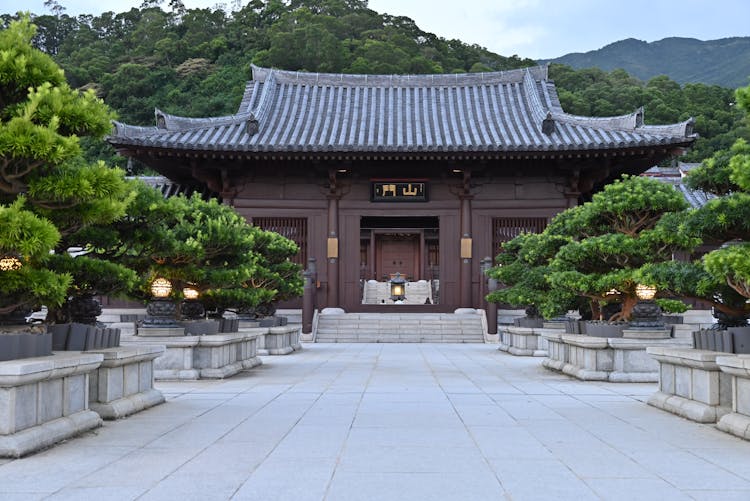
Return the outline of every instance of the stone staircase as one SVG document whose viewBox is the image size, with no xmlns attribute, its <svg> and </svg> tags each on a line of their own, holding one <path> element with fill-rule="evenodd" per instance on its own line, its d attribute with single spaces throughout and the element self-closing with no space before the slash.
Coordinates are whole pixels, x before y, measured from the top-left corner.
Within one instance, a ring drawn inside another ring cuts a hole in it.
<svg viewBox="0 0 750 501">
<path fill-rule="evenodd" d="M 319 343 L 353 343 L 357 342 L 366 343 L 484 343 L 484 329 L 481 315 L 475 312 L 454 314 L 442 313 L 395 313 L 353 313 L 325 314 L 319 315 L 314 340 Z"/>
</svg>

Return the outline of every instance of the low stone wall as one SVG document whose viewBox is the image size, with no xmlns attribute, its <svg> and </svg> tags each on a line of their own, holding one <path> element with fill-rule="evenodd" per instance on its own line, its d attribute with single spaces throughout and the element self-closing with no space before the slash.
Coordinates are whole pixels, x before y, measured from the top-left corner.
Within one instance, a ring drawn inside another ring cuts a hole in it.
<svg viewBox="0 0 750 501">
<path fill-rule="evenodd" d="M 548 356 L 549 351 L 548 340 L 543 334 L 553 334 L 560 333 L 562 329 L 556 328 L 533 328 L 509 326 L 499 327 L 499 350 L 504 351 L 517 356 L 527 356 L 544 357 Z"/>
<path fill-rule="evenodd" d="M 178 336 L 150 337 L 132 336 L 123 337 L 121 344 L 125 346 L 161 345 L 166 348 L 165 353 L 154 360 L 154 379 L 159 380 L 175 380 L 220 379 L 232 376 L 243 370 L 262 364 L 257 352 L 257 339 L 269 330 L 266 328 L 242 329 L 240 332 L 198 336 Z"/>
<path fill-rule="evenodd" d="M 100 415 L 89 409 L 89 375 L 100 366 L 105 356 L 99 353 L 61 352 L 50 356 L 9 361 L 0 363 L 0 457 L 19 457 L 100 426 L 102 422 Z"/>
<path fill-rule="evenodd" d="M 572 376 L 582 380 L 589 380 L 619 382 L 657 382 L 659 375 L 659 364 L 646 353 L 646 347 L 655 346 L 690 347 L 684 341 L 668 338 L 605 338 L 582 335 L 548 332 L 541 335 L 548 342 L 548 356 L 543 362 L 543 366 Z"/>
<path fill-rule="evenodd" d="M 716 362 L 722 372 L 730 376 L 731 382 L 732 407 L 731 412 L 723 415 L 717 424 L 718 429 L 750 441 L 750 355 L 723 355 L 716 358 Z"/>
<path fill-rule="evenodd" d="M 288 326 L 272 327 L 268 328 L 266 333 L 259 338 L 258 355 L 285 355 L 302 349 L 300 342 L 300 337 L 301 325 L 292 326 Z"/>
<path fill-rule="evenodd" d="M 154 360 L 165 353 L 165 347 L 156 345 L 143 345 L 141 346 L 126 346 L 92 351 L 102 354 L 104 358 L 100 367 L 91 374 L 89 388 L 90 408 L 96 412 L 104 419 L 118 419 L 164 402 L 165 398 L 162 393 L 153 387 L 154 375 Z"/>
<path fill-rule="evenodd" d="M 723 354 L 714 351 L 664 347 L 649 347 L 646 352 L 659 363 L 659 390 L 649 398 L 648 403 L 653 406 L 700 423 L 714 423 L 732 410 L 732 383 L 729 374 L 722 372 L 715 360 Z"/>
</svg>

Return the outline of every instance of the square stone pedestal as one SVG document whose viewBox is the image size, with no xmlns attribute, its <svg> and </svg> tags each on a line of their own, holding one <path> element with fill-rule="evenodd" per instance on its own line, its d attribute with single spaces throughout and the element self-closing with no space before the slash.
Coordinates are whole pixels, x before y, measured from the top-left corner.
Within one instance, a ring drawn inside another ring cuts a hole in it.
<svg viewBox="0 0 750 501">
<path fill-rule="evenodd" d="M 103 355 L 98 353 L 58 352 L 51 356 L 0 362 L 0 457 L 20 457 L 100 426 L 102 421 L 98 414 L 89 409 L 89 377 L 102 363 Z"/>
<path fill-rule="evenodd" d="M 548 355 L 548 344 L 547 339 L 542 334 L 549 333 L 561 332 L 561 329 L 553 328 L 532 328 L 509 326 L 504 326 L 499 328 L 499 350 L 504 351 L 517 356 L 529 356 L 544 357 Z"/>
<path fill-rule="evenodd" d="M 727 374 L 722 372 L 716 362 L 716 358 L 723 355 L 719 352 L 685 348 L 649 347 L 646 352 L 659 363 L 659 390 L 649 398 L 648 403 L 653 406 L 700 423 L 714 423 L 732 410 L 731 377 Z"/>
<path fill-rule="evenodd" d="M 721 430 L 750 441 L 750 355 L 738 355 L 730 356 L 724 355 L 716 357 L 716 362 L 723 373 L 728 374 L 731 378 L 732 412 L 726 414 L 717 422 L 717 427 Z"/>
<path fill-rule="evenodd" d="M 236 333 L 226 333 L 198 336 L 154 337 L 131 336 L 122 338 L 122 345 L 129 346 L 161 345 L 165 347 L 165 353 L 154 360 L 154 379 L 159 380 L 177 380 L 220 379 L 232 376 L 243 370 L 262 364 L 257 352 L 257 339 L 268 331 L 267 327 L 266 328 L 244 329 Z"/>
<path fill-rule="evenodd" d="M 143 345 L 141 346 L 124 346 L 94 351 L 103 355 L 104 359 L 100 367 L 91 374 L 89 389 L 90 408 L 96 412 L 104 419 L 118 419 L 164 402 L 165 398 L 162 393 L 153 387 L 154 375 L 154 360 L 165 353 L 165 347 L 156 345 Z"/>
<path fill-rule="evenodd" d="M 262 336 L 262 340 L 259 344 L 258 351 L 258 355 L 285 355 L 301 349 L 300 338 L 300 334 L 301 326 L 291 326 L 272 327 L 268 328 L 266 333 Z"/>
</svg>

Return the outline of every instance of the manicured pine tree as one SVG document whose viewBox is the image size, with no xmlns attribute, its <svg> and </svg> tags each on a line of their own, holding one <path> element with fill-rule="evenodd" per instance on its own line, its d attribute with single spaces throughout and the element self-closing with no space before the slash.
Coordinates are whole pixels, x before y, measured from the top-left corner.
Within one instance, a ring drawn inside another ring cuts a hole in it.
<svg viewBox="0 0 750 501">
<path fill-rule="evenodd" d="M 91 91 L 83 93 L 70 88 L 62 71 L 49 56 L 32 47 L 35 28 L 26 17 L 0 31 L 0 203 L 6 219 L 0 253 L 19 255 L 23 266 L 0 279 L 7 282 L 0 290 L 0 303 L 5 305 L 4 310 L 34 309 L 46 303 L 53 312 L 51 319 L 66 319 L 59 306 L 81 294 L 106 293 L 125 287 L 135 276 L 122 267 L 92 261 L 84 257 L 73 258 L 67 251 L 75 245 L 84 254 L 89 250 L 87 242 L 79 238 L 78 232 L 89 225 L 108 224 L 123 216 L 130 198 L 123 172 L 110 169 L 101 163 L 87 164 L 81 160 L 79 137 L 101 137 L 109 131 L 113 114 Z M 114 272 L 123 282 L 103 284 Z M 55 250 L 55 257 L 48 256 L 50 250 Z M 7 285 L 8 281 L 14 281 L 14 286 Z"/>
</svg>

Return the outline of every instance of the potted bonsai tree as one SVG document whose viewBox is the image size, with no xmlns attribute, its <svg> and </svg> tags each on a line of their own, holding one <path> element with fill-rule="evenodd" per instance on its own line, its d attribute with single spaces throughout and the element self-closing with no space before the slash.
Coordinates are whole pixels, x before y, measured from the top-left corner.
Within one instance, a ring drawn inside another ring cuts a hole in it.
<svg viewBox="0 0 750 501">
<path fill-rule="evenodd" d="M 639 273 L 640 268 L 649 263 L 671 261 L 674 252 L 690 250 L 697 244 L 697 240 L 674 230 L 680 219 L 677 213 L 686 209 L 686 201 L 673 187 L 645 177 L 625 176 L 593 196 L 592 201 L 563 213 L 553 220 L 548 230 L 566 235 L 571 238 L 570 242 L 562 246 L 551 261 L 548 278 L 552 290 L 562 290 L 588 300 L 594 318 L 599 318 L 601 324 L 587 326 L 587 334 L 596 336 L 596 330 L 600 325 L 608 330 L 600 335 L 612 337 L 619 335 L 608 326 L 620 331 L 626 326 L 638 301 L 637 287 L 641 280 Z M 611 314 L 605 318 L 603 304 L 620 306 L 611 310 Z"/>
</svg>

